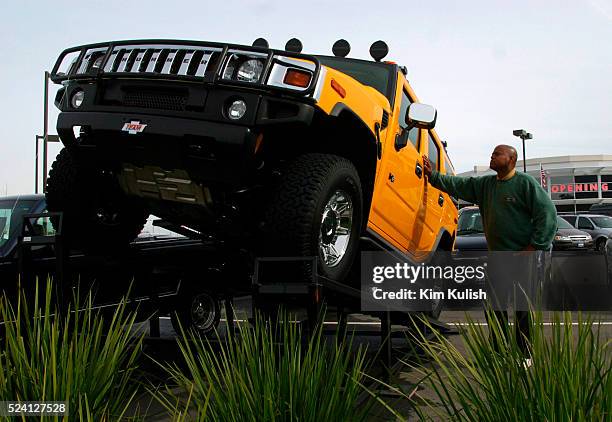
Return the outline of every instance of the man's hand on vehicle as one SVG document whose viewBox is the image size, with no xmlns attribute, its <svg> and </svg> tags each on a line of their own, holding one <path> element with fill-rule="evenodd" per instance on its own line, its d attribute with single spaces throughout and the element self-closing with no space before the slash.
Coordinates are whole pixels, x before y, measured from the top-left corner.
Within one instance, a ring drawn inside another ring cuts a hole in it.
<svg viewBox="0 0 612 422">
<path fill-rule="evenodd" d="M 427 156 L 425 155 L 422 156 L 423 162 L 424 173 L 428 178 L 431 176 L 432 172 L 432 168 L 431 163 Z"/>
</svg>

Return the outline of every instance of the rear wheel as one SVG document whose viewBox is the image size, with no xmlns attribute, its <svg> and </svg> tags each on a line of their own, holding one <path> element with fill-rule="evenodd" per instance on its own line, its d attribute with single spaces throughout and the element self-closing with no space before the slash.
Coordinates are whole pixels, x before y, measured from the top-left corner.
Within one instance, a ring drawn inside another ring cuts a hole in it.
<svg viewBox="0 0 612 422">
<path fill-rule="evenodd" d="M 266 253 L 271 256 L 316 257 L 318 273 L 334 280 L 343 281 L 349 272 L 358 249 L 358 245 L 362 224 L 362 192 L 358 174 L 353 164 L 345 158 L 327 154 L 307 154 L 299 157 L 289 165 L 287 171 L 270 204 L 266 218 Z"/>
<path fill-rule="evenodd" d="M 126 196 L 120 188 L 118 183 L 112 174 L 93 169 L 80 161 L 77 152 L 65 147 L 61 150 L 51 168 L 46 188 L 47 209 L 51 212 L 63 212 L 63 225 L 62 230 L 64 237 L 71 245 L 85 249 L 106 250 L 127 245 L 142 231 L 148 215 L 140 199 Z M 59 222 L 53 218 L 54 226 Z"/>
<path fill-rule="evenodd" d="M 596 245 L 596 250 L 602 252 L 605 250 L 606 243 L 607 239 L 605 238 L 601 238 L 597 240 Z"/>
</svg>

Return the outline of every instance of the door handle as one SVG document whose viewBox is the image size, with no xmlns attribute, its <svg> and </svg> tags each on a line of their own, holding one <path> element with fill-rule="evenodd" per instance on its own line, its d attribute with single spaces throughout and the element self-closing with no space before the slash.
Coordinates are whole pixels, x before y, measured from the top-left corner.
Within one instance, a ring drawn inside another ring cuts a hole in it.
<svg viewBox="0 0 612 422">
<path fill-rule="evenodd" d="M 417 161 L 415 169 L 415 174 L 418 176 L 416 177 L 422 178 L 423 173 L 423 169 L 421 164 Z"/>
<path fill-rule="evenodd" d="M 444 198 L 442 194 L 439 194 L 438 203 L 441 206 L 443 206 L 444 202 Z"/>
</svg>

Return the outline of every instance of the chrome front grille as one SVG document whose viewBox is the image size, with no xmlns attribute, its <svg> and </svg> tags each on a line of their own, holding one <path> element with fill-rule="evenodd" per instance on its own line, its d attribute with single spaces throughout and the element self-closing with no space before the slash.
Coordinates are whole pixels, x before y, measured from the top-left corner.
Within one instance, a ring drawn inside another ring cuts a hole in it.
<svg viewBox="0 0 612 422">
<path fill-rule="evenodd" d="M 586 236 L 582 235 L 573 235 L 569 236 L 572 241 L 586 241 L 590 239 Z"/>
<path fill-rule="evenodd" d="M 87 45 L 66 49 L 61 53 L 51 72 L 51 80 L 56 83 L 69 84 L 71 80 L 129 79 L 174 80 L 202 82 L 209 84 L 220 84 L 246 87 L 247 89 L 261 88 L 303 96 L 312 95 L 319 87 L 319 93 L 325 79 L 320 77 L 323 68 L 315 57 L 302 54 L 256 47 L 194 41 L 164 40 L 131 40 Z M 260 75 L 252 80 L 240 78 L 234 67 L 251 60 L 260 62 Z M 296 69 L 309 75 L 310 79 L 307 86 L 285 82 L 286 76 L 291 69 Z"/>
<path fill-rule="evenodd" d="M 114 47 L 104 67 L 104 73 L 153 73 L 165 75 L 173 75 L 203 77 L 211 62 L 220 55 L 222 49 L 211 47 L 183 46 L 153 45 L 142 46 L 121 45 Z M 83 62 L 84 66 L 91 61 L 91 55 L 100 54 L 93 51 L 88 51 Z"/>
</svg>

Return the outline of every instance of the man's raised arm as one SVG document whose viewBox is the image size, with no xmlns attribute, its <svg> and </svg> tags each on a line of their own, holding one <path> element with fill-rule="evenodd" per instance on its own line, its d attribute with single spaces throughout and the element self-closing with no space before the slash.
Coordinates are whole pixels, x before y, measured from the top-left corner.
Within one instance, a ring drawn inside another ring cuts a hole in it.
<svg viewBox="0 0 612 422">
<path fill-rule="evenodd" d="M 481 197 L 480 190 L 480 184 L 478 178 L 466 177 L 466 178 L 442 174 L 432 168 L 431 163 L 427 156 L 423 155 L 424 172 L 432 186 L 433 186 L 453 196 L 475 204 L 479 204 Z"/>
</svg>

